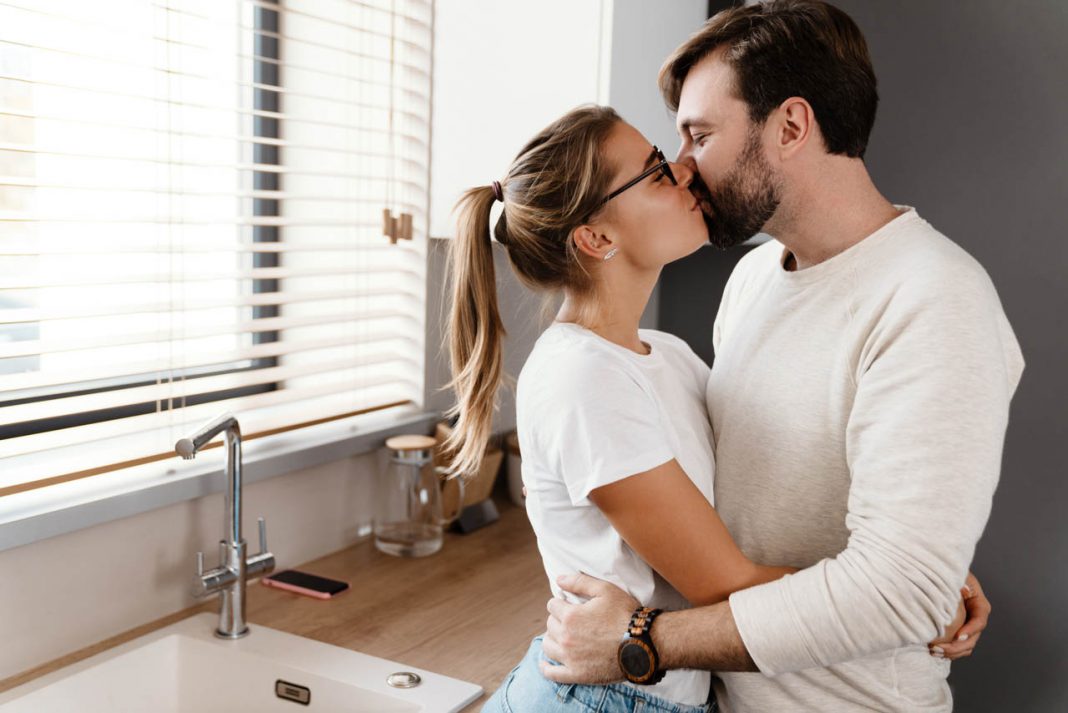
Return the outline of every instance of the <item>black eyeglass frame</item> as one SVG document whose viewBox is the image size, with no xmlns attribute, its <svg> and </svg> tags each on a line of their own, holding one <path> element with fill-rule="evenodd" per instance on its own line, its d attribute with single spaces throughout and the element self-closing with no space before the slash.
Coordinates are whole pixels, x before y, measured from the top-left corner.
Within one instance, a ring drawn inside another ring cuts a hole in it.
<svg viewBox="0 0 1068 713">
<path fill-rule="evenodd" d="M 677 186 L 678 182 L 671 169 L 668 161 L 663 153 L 658 147 L 654 146 L 651 155 L 656 157 L 658 162 L 633 179 L 629 181 L 621 187 L 613 191 L 601 201 L 599 205 L 603 205 L 623 192 L 636 185 L 649 176 L 659 171 L 672 183 L 670 184 Z"/>
</svg>

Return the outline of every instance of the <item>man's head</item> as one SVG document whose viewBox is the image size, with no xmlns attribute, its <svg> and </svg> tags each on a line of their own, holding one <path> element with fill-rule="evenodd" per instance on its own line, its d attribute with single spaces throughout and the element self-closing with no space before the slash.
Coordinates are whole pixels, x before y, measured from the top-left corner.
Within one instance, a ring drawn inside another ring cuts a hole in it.
<svg viewBox="0 0 1068 713">
<path fill-rule="evenodd" d="M 862 160 L 875 116 L 877 103 L 876 82 L 863 34 L 847 14 L 819 0 L 773 0 L 761 4 L 735 7 L 716 14 L 665 62 L 658 81 L 667 105 L 675 112 L 682 143 L 678 160 L 696 168 L 702 180 L 692 187 L 704 200 L 711 241 L 722 248 L 738 244 L 767 226 L 794 185 L 810 180 L 817 158 L 828 156 Z"/>
</svg>

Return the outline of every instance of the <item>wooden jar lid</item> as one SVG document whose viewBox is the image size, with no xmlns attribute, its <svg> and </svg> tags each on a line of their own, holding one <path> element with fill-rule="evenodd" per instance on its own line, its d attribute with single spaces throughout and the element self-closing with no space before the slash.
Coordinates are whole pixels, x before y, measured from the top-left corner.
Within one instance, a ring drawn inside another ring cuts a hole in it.
<svg viewBox="0 0 1068 713">
<path fill-rule="evenodd" d="M 433 437 L 422 435 L 400 435 L 389 438 L 385 444 L 389 449 L 402 452 L 416 450 L 428 450 L 433 448 L 437 442 Z"/>
</svg>

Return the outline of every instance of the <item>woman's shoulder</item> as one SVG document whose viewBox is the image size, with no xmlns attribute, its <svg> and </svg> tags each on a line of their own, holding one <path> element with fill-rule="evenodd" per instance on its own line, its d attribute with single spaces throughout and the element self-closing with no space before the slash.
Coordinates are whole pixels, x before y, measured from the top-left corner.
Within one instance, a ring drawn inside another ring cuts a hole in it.
<svg viewBox="0 0 1068 713">
<path fill-rule="evenodd" d="M 577 325 L 554 323 L 540 336 L 521 370 L 518 389 L 528 395 L 539 393 L 546 396 L 563 394 L 572 397 L 603 394 L 606 389 L 643 389 L 644 378 L 633 362 L 618 348 L 606 343 L 603 339 Z"/>
<path fill-rule="evenodd" d="M 639 335 L 643 341 L 650 344 L 675 351 L 690 351 L 689 345 L 682 338 L 670 333 L 655 329 L 639 329 Z"/>
<path fill-rule="evenodd" d="M 608 342 L 593 332 L 575 324 L 555 322 L 539 336 L 527 360 L 527 365 L 545 362 L 556 367 L 566 366 L 577 370 L 596 369 L 607 364 L 629 364 L 630 362 L 624 350 Z"/>
<path fill-rule="evenodd" d="M 685 340 L 671 333 L 649 329 L 641 329 L 639 333 L 643 341 L 651 345 L 654 349 L 658 349 L 670 357 L 674 357 L 685 362 L 689 366 L 700 371 L 709 370 L 708 365 L 690 346 Z"/>
</svg>

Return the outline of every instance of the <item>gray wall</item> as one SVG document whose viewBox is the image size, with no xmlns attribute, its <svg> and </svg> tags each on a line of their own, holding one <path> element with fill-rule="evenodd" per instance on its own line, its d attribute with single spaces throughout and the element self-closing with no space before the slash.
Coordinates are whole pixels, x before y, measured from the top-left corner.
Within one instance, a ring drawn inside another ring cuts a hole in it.
<svg viewBox="0 0 1068 713">
<path fill-rule="evenodd" d="M 1063 122 L 1068 113 L 1068 4 L 1060 0 L 970 0 L 966 2 L 919 0 L 836 0 L 856 20 L 868 39 L 882 99 L 867 160 L 876 182 L 891 201 L 915 205 L 925 218 L 976 257 L 990 273 L 1023 349 L 1027 367 L 1013 403 L 1000 484 L 989 523 L 973 565 L 995 609 L 974 657 L 954 664 L 951 679 L 960 712 L 1068 711 L 1068 614 L 1064 613 L 1068 588 L 1068 529 L 1064 523 L 1068 500 L 1064 444 L 1068 442 L 1068 345 L 1063 320 L 1068 311 L 1068 135 Z M 660 327 L 688 338 L 710 359 L 709 327 L 726 273 L 741 254 L 704 251 L 665 272 L 660 295 Z"/>
</svg>

